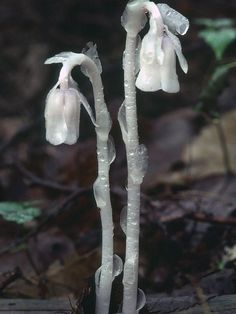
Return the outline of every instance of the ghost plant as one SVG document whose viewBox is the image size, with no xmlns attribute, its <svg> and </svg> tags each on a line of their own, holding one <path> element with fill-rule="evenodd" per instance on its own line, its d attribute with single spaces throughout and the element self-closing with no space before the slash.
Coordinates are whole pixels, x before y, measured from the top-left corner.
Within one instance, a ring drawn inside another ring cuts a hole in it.
<svg viewBox="0 0 236 314">
<path fill-rule="evenodd" d="M 140 0 L 134 0 L 128 2 L 122 18 L 122 24 L 127 33 L 125 50 L 123 60 L 125 99 L 119 110 L 118 117 L 126 149 L 128 170 L 128 202 L 121 214 L 121 226 L 126 235 L 126 252 L 123 279 L 123 314 L 137 314 L 145 303 L 145 295 L 138 287 L 139 226 L 140 204 L 140 187 L 147 168 L 147 150 L 145 146 L 139 144 L 136 105 L 136 87 L 143 91 L 153 91 L 162 90 L 169 93 L 175 93 L 179 91 L 179 84 L 176 72 L 176 55 L 182 70 L 186 73 L 188 69 L 187 63 L 183 55 L 180 42 L 176 34 L 183 35 L 188 31 L 189 23 L 185 17 L 165 4 L 156 4 L 150 1 Z M 47 97 L 45 113 L 46 123 L 46 136 L 48 141 L 55 145 L 63 143 L 73 144 L 77 141 L 79 134 L 79 124 L 81 103 L 85 108 L 95 126 L 97 137 L 98 177 L 94 184 L 94 195 L 98 206 L 101 210 L 102 234 L 102 263 L 95 276 L 96 286 L 96 314 L 108 314 L 109 308 L 111 289 L 113 277 L 119 274 L 122 268 L 122 263 L 119 257 L 113 254 L 113 227 L 109 183 L 109 168 L 116 155 L 112 139 L 109 135 L 111 127 L 111 120 L 104 101 L 103 88 L 100 75 L 101 71 L 101 65 L 97 55 L 96 46 L 89 44 L 89 49 L 79 54 L 70 52 L 60 54 L 48 59 L 45 63 L 62 63 L 62 67 L 57 84 L 52 88 Z M 80 65 L 82 71 L 91 81 L 93 88 L 96 118 L 93 117 L 93 113 L 86 99 L 78 89 L 77 85 L 70 75 L 72 70 L 75 65 Z M 149 30 L 140 43 L 139 33 L 149 20 Z"/>
<path fill-rule="evenodd" d="M 138 278 L 139 234 L 140 189 L 141 184 L 147 168 L 147 151 L 144 145 L 139 144 L 137 119 L 136 108 L 136 93 L 135 86 L 143 91 L 153 91 L 162 90 L 169 93 L 174 93 L 179 91 L 179 84 L 176 72 L 176 54 L 178 58 L 180 65 L 184 72 L 188 71 L 187 63 L 183 55 L 180 42 L 176 34 L 184 35 L 187 31 L 189 26 L 188 20 L 182 15 L 165 4 L 156 4 L 153 2 L 142 0 L 133 0 L 128 3 L 121 20 L 123 26 L 127 32 L 126 43 L 123 61 L 124 77 L 125 100 L 120 109 L 118 118 L 120 123 L 124 141 L 126 146 L 127 161 L 128 167 L 128 202 L 122 213 L 122 225 L 126 235 L 126 254 L 124 267 L 123 284 L 124 288 L 123 293 L 123 306 L 122 313 L 127 314 L 134 314 L 138 312 L 145 302 L 144 294 L 139 289 L 137 294 Z M 139 33 L 143 28 L 149 18 L 149 30 L 142 40 L 139 52 Z"/>
<path fill-rule="evenodd" d="M 97 139 L 98 176 L 93 186 L 95 199 L 98 207 L 100 211 L 102 227 L 102 259 L 101 266 L 96 273 L 96 314 L 105 314 L 109 312 L 110 299 L 112 282 L 113 278 L 121 272 L 122 266 L 122 261 L 117 255 L 113 255 L 113 231 L 112 210 L 110 198 L 109 173 L 110 165 L 115 158 L 115 150 L 113 140 L 109 134 L 111 127 L 111 119 L 104 100 L 103 87 L 101 79 L 101 65 L 97 53 L 96 46 L 89 43 L 89 49 L 82 53 L 64 52 L 46 60 L 45 64 L 58 63 L 62 63 L 62 67 L 60 73 L 58 81 L 48 94 L 46 101 L 45 115 L 46 125 L 46 137 L 49 142 L 54 145 L 58 145 L 63 143 L 70 144 L 75 144 L 79 136 L 80 108 L 82 104 L 87 111 L 95 127 Z M 92 110 L 85 97 L 78 89 L 76 82 L 72 79 L 71 74 L 72 69 L 79 64 L 82 72 L 90 79 L 93 89 L 96 119 L 94 118 Z"/>
</svg>

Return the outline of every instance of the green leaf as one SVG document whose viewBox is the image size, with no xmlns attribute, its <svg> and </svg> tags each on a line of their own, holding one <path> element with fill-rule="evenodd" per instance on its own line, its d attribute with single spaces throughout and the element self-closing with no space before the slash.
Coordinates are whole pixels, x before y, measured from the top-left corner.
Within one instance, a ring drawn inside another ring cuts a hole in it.
<svg viewBox="0 0 236 314">
<path fill-rule="evenodd" d="M 216 84 L 223 79 L 225 79 L 225 77 L 231 69 L 236 67 L 236 61 L 233 62 L 224 64 L 217 66 L 211 77 L 210 82 L 211 85 L 215 85 Z"/>
<path fill-rule="evenodd" d="M 214 71 L 208 81 L 208 83 L 203 90 L 201 94 L 201 99 L 214 99 L 222 90 L 225 84 L 226 77 L 230 70 L 236 67 L 236 61 L 233 62 L 219 65 L 214 69 Z"/>
<path fill-rule="evenodd" d="M 203 26 L 207 28 L 214 28 L 216 29 L 228 27 L 232 27 L 234 23 L 233 19 L 227 18 L 212 19 L 208 18 L 198 18 L 200 19 L 195 19 L 195 23 L 198 25 Z"/>
<path fill-rule="evenodd" d="M 34 207 L 35 203 L 36 202 L 0 202 L 0 215 L 2 215 L 3 219 L 8 220 L 6 221 L 11 221 L 15 222 L 19 224 L 23 224 L 32 220 L 36 218 L 40 215 L 40 209 L 36 207 Z"/>
<path fill-rule="evenodd" d="M 199 98 L 199 101 L 197 105 L 195 110 L 206 113 L 210 116 L 215 119 L 219 119 L 219 114 L 215 109 L 215 105 L 217 96 L 221 93 L 225 86 L 227 80 L 227 76 L 230 70 L 234 68 L 236 68 L 236 61 L 232 62 L 218 65 L 214 70 L 209 78 L 207 83 L 204 87 Z"/>
<path fill-rule="evenodd" d="M 220 270 L 224 270 L 225 266 L 225 262 L 223 261 L 219 261 L 218 264 L 218 269 Z"/>
<path fill-rule="evenodd" d="M 209 29 L 199 32 L 199 36 L 211 47 L 214 52 L 215 56 L 218 61 L 221 60 L 224 53 L 226 49 L 236 38 L 236 29 L 234 28 L 224 28 L 219 30 L 213 29 Z"/>
</svg>

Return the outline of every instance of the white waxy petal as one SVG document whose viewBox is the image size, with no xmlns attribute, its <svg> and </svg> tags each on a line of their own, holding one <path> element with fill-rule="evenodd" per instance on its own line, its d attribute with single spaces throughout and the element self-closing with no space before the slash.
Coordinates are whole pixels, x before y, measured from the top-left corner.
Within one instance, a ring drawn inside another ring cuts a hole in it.
<svg viewBox="0 0 236 314">
<path fill-rule="evenodd" d="M 160 65 L 163 63 L 164 55 L 162 48 L 162 42 L 163 36 L 164 24 L 160 20 L 159 18 L 155 18 L 151 16 L 150 19 L 150 27 L 149 31 L 145 37 L 147 37 L 147 41 L 148 40 L 154 44 L 154 55 Z"/>
<path fill-rule="evenodd" d="M 165 55 L 163 64 L 161 67 L 161 86 L 163 91 L 170 93 L 174 93 L 178 92 L 180 88 L 178 78 L 176 72 L 176 58 L 174 49 L 172 44 L 169 38 L 168 37 L 164 37 L 163 41 L 163 45 L 164 55 Z"/>
<path fill-rule="evenodd" d="M 140 71 L 137 77 L 136 83 L 136 87 L 143 91 L 156 91 L 161 89 L 160 70 L 160 64 L 164 61 L 164 56 L 163 51 L 161 46 L 162 36 L 162 30 L 161 32 L 162 25 L 157 24 L 156 19 L 150 17 L 150 27 L 149 31 L 143 39 L 141 47 L 140 56 Z"/>
<path fill-rule="evenodd" d="M 165 32 L 166 30 L 167 35 L 171 41 L 174 48 L 179 61 L 179 63 L 184 73 L 187 73 L 188 71 L 188 64 L 182 52 L 182 49 L 181 44 L 179 38 L 172 33 L 168 30 L 168 27 L 165 27 Z"/>
<path fill-rule="evenodd" d="M 65 103 L 64 114 L 65 120 L 67 127 L 67 136 L 65 140 L 65 143 L 70 145 L 75 144 L 79 136 L 80 115 L 80 100 L 78 96 L 78 92 L 74 89 L 70 88 L 64 92 L 65 94 Z"/>
<path fill-rule="evenodd" d="M 144 64 L 153 64 L 154 60 L 155 62 L 156 54 L 156 33 L 153 33 L 149 32 L 149 33 L 145 35 L 142 42 L 140 54 L 140 66 L 142 66 Z"/>
<path fill-rule="evenodd" d="M 188 30 L 189 26 L 189 22 L 188 19 L 178 12 L 166 4 L 162 3 L 157 4 L 164 22 L 172 32 L 173 33 L 178 33 L 181 35 L 185 35 Z"/>
<path fill-rule="evenodd" d="M 140 71 L 136 80 L 136 87 L 143 91 L 150 92 L 156 91 L 160 89 L 161 89 L 160 69 L 160 65 L 156 62 L 154 62 L 154 64 L 142 66 Z"/>
<path fill-rule="evenodd" d="M 45 117 L 46 123 L 46 138 L 51 144 L 56 145 L 62 144 L 65 140 L 67 135 L 67 128 L 64 117 L 64 92 L 59 89 L 54 89 L 49 92 L 49 93 L 46 100 Z"/>
<path fill-rule="evenodd" d="M 144 37 L 142 41 L 141 49 L 140 54 L 140 62 L 141 64 L 142 60 L 149 64 L 150 64 L 157 58 L 159 64 L 162 64 L 164 56 L 162 49 L 162 42 L 164 26 L 157 18 L 150 17 L 150 22 L 149 20 L 150 28 L 148 32 Z"/>
</svg>

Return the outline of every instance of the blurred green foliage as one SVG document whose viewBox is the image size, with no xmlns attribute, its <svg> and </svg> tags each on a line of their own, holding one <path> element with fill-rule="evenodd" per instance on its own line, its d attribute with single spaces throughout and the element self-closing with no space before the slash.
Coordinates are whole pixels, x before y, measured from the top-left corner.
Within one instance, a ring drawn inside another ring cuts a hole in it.
<svg viewBox="0 0 236 314">
<path fill-rule="evenodd" d="M 35 202 L 0 202 L 0 214 L 3 218 L 5 220 L 15 222 L 19 224 L 23 224 L 27 222 L 31 221 L 39 216 L 41 212 L 39 208 L 35 207 Z"/>
<path fill-rule="evenodd" d="M 223 19 L 208 19 L 205 18 L 201 19 L 197 19 L 196 22 L 199 25 L 203 26 L 205 29 L 199 32 L 199 36 L 211 47 L 215 55 L 217 61 L 218 61 L 222 60 L 224 52 L 228 47 L 236 38 L 236 27 L 235 29 L 233 25 L 233 21 L 234 20 L 225 18 Z"/>
<path fill-rule="evenodd" d="M 196 107 L 197 110 L 203 112 L 212 118 L 217 119 L 219 118 L 219 114 L 215 106 L 217 97 L 218 97 L 225 87 L 227 82 L 227 77 L 230 70 L 236 67 L 236 58 L 229 61 L 228 63 L 224 58 L 224 54 L 226 50 L 229 46 L 236 38 L 236 28 L 234 28 L 234 21 L 228 18 L 214 19 L 203 18 L 195 20 L 196 24 L 202 26 L 203 30 L 199 31 L 199 36 L 210 46 L 214 53 L 216 62 L 212 63 L 213 66 L 206 80 L 206 84 L 203 85 L 202 91 L 199 98 L 199 101 Z"/>
</svg>

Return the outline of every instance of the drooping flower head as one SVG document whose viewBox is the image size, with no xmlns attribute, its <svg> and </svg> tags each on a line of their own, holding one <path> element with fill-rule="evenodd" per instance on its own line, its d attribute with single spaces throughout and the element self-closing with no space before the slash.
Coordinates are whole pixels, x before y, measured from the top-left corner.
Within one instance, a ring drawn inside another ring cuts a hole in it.
<svg viewBox="0 0 236 314">
<path fill-rule="evenodd" d="M 182 53 L 181 43 L 176 35 L 184 35 L 187 31 L 189 27 L 189 21 L 181 14 L 165 4 L 156 4 L 152 2 L 140 0 L 133 0 L 128 5 L 123 18 L 127 22 L 123 24 L 127 32 L 134 33 L 141 29 L 141 21 L 144 21 L 144 16 L 146 12 L 149 14 L 149 30 L 142 40 L 139 58 L 139 64 L 140 70 L 136 81 L 136 85 L 140 90 L 147 91 L 156 91 L 160 89 L 169 93 L 175 93 L 179 91 L 179 84 L 176 72 L 176 54 L 182 69 L 186 74 L 188 70 L 187 62 Z M 138 19 L 139 23 L 139 28 L 135 28 L 136 24 L 132 22 L 132 18 L 135 19 L 131 12 L 137 7 L 139 8 L 140 16 Z"/>
<path fill-rule="evenodd" d="M 49 92 L 46 101 L 45 113 L 46 129 L 46 138 L 52 145 L 58 145 L 63 143 L 71 145 L 75 143 L 79 136 L 80 114 L 81 104 L 85 107 L 94 125 L 96 125 L 91 108 L 87 101 L 86 97 L 80 92 L 75 81 L 71 78 L 71 71 L 74 65 L 74 60 L 79 57 L 82 58 L 84 54 L 78 54 L 70 52 L 64 52 L 46 60 L 45 64 L 57 63 L 61 63 L 63 64 L 60 72 L 58 81 L 54 87 Z M 96 46 L 91 45 L 91 49 L 96 50 Z"/>
<path fill-rule="evenodd" d="M 59 83 L 59 88 L 57 88 L 57 85 L 50 91 L 47 97 L 46 104 L 45 112 L 46 128 L 46 138 L 50 143 L 54 145 L 58 145 L 63 143 L 70 144 L 74 144 L 77 140 L 79 136 L 79 127 L 80 115 L 81 99 L 78 91 L 70 85 L 68 79 L 66 83 L 65 81 Z"/>
</svg>

